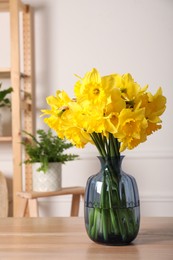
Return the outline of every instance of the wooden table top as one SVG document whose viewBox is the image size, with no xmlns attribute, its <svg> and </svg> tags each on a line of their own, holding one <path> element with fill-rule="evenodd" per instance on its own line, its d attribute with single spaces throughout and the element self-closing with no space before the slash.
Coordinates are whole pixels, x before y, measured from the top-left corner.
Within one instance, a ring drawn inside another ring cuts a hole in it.
<svg viewBox="0 0 173 260">
<path fill-rule="evenodd" d="M 85 230 L 83 218 L 74 217 L 72 218 L 67 218 L 56 217 L 52 218 L 0 218 L 0 260 L 40 260 L 48 259 L 51 260 L 63 260 L 67 259 L 94 260 L 110 259 L 125 260 L 173 260 L 173 218 L 142 218 L 141 221 L 140 231 L 137 237 L 131 245 L 125 246 L 107 246 L 94 243 L 88 237 Z"/>
</svg>

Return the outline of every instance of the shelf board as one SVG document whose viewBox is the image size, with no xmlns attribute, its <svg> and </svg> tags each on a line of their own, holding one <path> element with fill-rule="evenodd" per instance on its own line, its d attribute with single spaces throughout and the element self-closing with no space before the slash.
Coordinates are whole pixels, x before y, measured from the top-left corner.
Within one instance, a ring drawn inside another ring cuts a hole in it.
<svg viewBox="0 0 173 260">
<path fill-rule="evenodd" d="M 0 0 L 0 12 L 9 12 L 9 0 Z M 26 9 L 27 7 L 27 5 L 23 4 L 20 0 L 19 3 L 19 10 L 21 10 L 21 11 Z"/>
<path fill-rule="evenodd" d="M 11 73 L 10 68 L 0 68 L 0 78 L 10 78 Z"/>
<path fill-rule="evenodd" d="M 0 78 L 10 78 L 11 74 L 11 72 L 10 68 L 0 68 Z M 30 76 L 28 75 L 27 75 L 22 72 L 20 72 L 20 77 L 23 78 L 27 78 Z"/>
<path fill-rule="evenodd" d="M 9 10 L 9 3 L 6 2 L 8 1 L 0 0 L 0 12 L 4 12 L 8 10 Z"/>
<path fill-rule="evenodd" d="M 0 142 L 11 142 L 12 140 L 12 136 L 0 136 Z"/>
</svg>

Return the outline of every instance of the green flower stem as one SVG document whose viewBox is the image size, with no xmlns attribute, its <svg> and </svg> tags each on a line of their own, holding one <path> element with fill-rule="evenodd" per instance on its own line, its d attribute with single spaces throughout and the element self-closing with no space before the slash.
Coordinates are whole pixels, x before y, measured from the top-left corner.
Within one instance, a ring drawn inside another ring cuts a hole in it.
<svg viewBox="0 0 173 260">
<path fill-rule="evenodd" d="M 97 133 L 94 133 L 90 134 L 90 135 L 97 148 L 99 152 L 102 157 L 106 157 L 106 153 L 104 144 L 103 140 L 102 142 L 100 142 L 99 137 Z"/>
<path fill-rule="evenodd" d="M 132 210 L 130 208 L 122 209 L 117 209 L 109 208 L 111 209 L 99 208 L 92 208 L 89 215 L 90 222 L 88 231 L 93 240 L 98 240 L 99 237 L 103 236 L 103 240 L 106 242 L 109 238 L 109 236 L 114 236 L 121 237 L 123 242 L 127 240 L 128 236 L 133 234 L 134 230 L 137 230 L 137 226 L 135 224 L 134 214 Z"/>
<path fill-rule="evenodd" d="M 109 133 L 109 138 L 108 138 L 100 133 L 95 133 L 90 134 L 91 137 L 100 154 L 103 158 L 108 158 L 113 157 L 115 156 L 120 157 L 120 151 L 119 153 L 120 144 L 116 138 L 114 138 L 113 134 Z"/>
<path fill-rule="evenodd" d="M 106 136 L 103 136 L 103 142 L 105 145 L 106 150 L 106 154 L 109 154 L 109 144 L 107 139 Z"/>
<path fill-rule="evenodd" d="M 111 220 L 112 228 L 113 233 L 117 235 L 120 233 L 119 228 L 118 222 L 114 212 L 113 208 L 108 209 L 110 210 L 110 216 Z"/>
<path fill-rule="evenodd" d="M 118 222 L 113 210 L 112 200 L 114 199 L 115 201 L 117 196 L 115 197 L 113 196 L 112 191 L 112 187 L 110 187 L 108 188 L 109 204 L 109 209 L 111 222 L 113 230 L 114 233 L 116 234 L 120 233 L 119 232 Z M 113 182 L 110 182 L 110 186 L 112 186 L 111 183 Z M 119 198 L 118 199 L 119 201 Z"/>
<path fill-rule="evenodd" d="M 102 219 L 103 233 L 103 237 L 105 241 L 108 239 L 108 215 L 106 211 L 107 210 L 103 208 L 102 211 Z"/>
<path fill-rule="evenodd" d="M 99 230 L 100 222 L 100 210 L 97 208 L 96 207 L 93 213 L 94 214 L 93 217 L 93 225 L 91 229 L 91 234 L 94 239 L 97 239 Z"/>
<path fill-rule="evenodd" d="M 120 200 L 118 191 L 117 182 L 116 184 L 112 182 L 111 178 L 112 177 L 108 175 L 107 178 L 110 178 L 107 181 L 107 191 L 109 198 L 109 207 L 111 223 L 113 227 L 114 232 L 115 234 L 119 234 L 120 233 L 122 237 L 124 233 L 124 231 L 122 229 L 121 220 L 121 216 L 119 216 L 119 212 L 117 210 L 113 210 L 113 205 L 116 205 L 117 208 L 120 208 Z"/>
<path fill-rule="evenodd" d="M 89 231 L 91 231 L 94 224 L 94 210 L 92 209 L 90 209 L 89 214 Z"/>
<path fill-rule="evenodd" d="M 109 133 L 109 150 L 110 148 L 109 153 L 110 157 L 115 157 L 113 156 L 117 155 L 117 151 L 116 150 L 118 149 L 115 149 L 114 144 L 112 138 L 113 140 L 112 134 Z"/>
</svg>

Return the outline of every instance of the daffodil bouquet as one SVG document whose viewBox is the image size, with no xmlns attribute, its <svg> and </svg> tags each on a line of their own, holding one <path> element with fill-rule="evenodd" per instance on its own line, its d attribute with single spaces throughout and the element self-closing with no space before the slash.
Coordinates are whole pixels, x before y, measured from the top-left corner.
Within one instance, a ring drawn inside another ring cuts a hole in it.
<svg viewBox="0 0 173 260">
<path fill-rule="evenodd" d="M 51 110 L 42 110 L 43 115 L 50 115 L 43 120 L 50 128 L 54 129 L 59 137 L 68 140 L 77 147 L 82 148 L 88 143 L 94 144 L 98 149 L 102 166 L 101 175 L 99 174 L 89 178 L 86 187 L 85 215 L 86 221 L 86 229 L 91 239 L 95 241 L 112 244 L 116 243 L 123 244 L 128 243 L 134 239 L 138 233 L 140 212 L 139 209 L 139 199 L 136 183 L 133 177 L 125 174 L 121 169 L 121 152 L 127 149 L 132 149 L 141 143 L 147 140 L 147 136 L 161 128 L 161 121 L 160 117 L 164 112 L 166 104 L 166 99 L 162 94 L 162 90 L 160 87 L 154 95 L 147 91 L 149 86 L 141 87 L 132 77 L 130 74 L 118 75 L 120 74 L 113 74 L 101 77 L 98 71 L 94 68 L 82 78 L 77 75 L 78 79 L 74 87 L 75 98 L 70 98 L 66 92 L 58 90 L 55 96 L 51 96 L 47 97 L 47 102 Z"/>
<path fill-rule="evenodd" d="M 161 128 L 161 121 L 160 117 L 165 109 L 166 99 L 162 94 L 161 86 L 154 95 L 147 91 L 148 87 L 147 85 L 142 88 L 134 80 L 130 74 L 118 75 L 120 74 L 113 74 L 101 77 L 98 71 L 94 68 L 83 77 L 76 76 L 79 78 L 74 87 L 75 98 L 70 98 L 66 92 L 58 90 L 55 96 L 51 96 L 47 97 L 47 102 L 51 109 L 49 110 L 42 110 L 43 114 L 51 115 L 43 120 L 51 128 L 55 130 L 58 136 L 63 139 L 67 139 L 73 143 L 77 148 L 82 148 L 88 143 L 94 144 L 102 157 L 106 157 L 119 156 L 121 152 L 127 149 L 132 149 L 141 143 L 147 140 L 147 136 L 151 134 L 155 131 Z"/>
</svg>

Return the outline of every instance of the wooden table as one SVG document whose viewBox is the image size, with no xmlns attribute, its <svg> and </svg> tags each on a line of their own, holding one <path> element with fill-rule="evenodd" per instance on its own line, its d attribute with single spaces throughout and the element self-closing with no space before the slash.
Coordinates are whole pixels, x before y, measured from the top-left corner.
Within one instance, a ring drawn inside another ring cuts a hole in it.
<svg viewBox="0 0 173 260">
<path fill-rule="evenodd" d="M 141 223 L 140 231 L 135 241 L 130 246 L 105 246 L 92 242 L 88 237 L 85 230 L 83 218 L 74 217 L 72 218 L 0 218 L 0 260 L 7 260 L 11 259 L 20 260 L 42 260 L 46 259 L 53 260 L 75 259 L 86 260 L 86 259 L 93 260 L 101 259 L 128 260 L 173 260 L 173 218 L 142 218 Z"/>
</svg>

